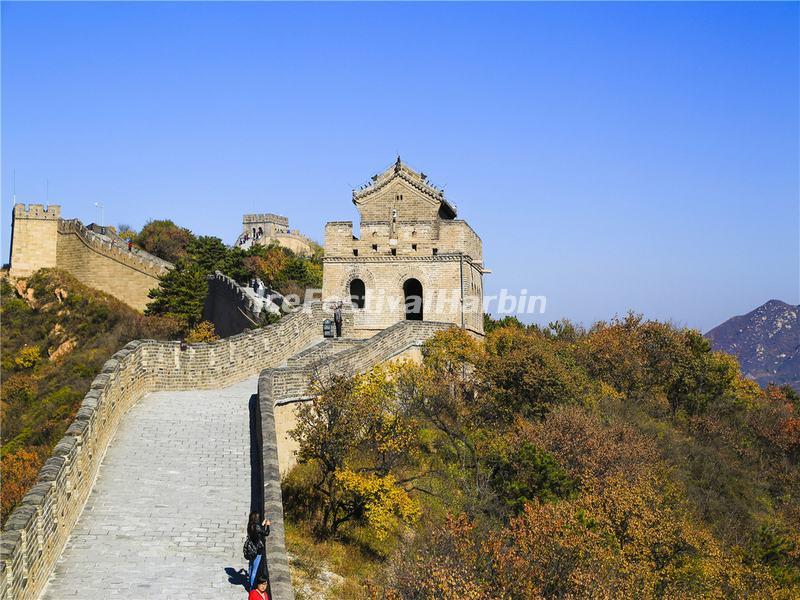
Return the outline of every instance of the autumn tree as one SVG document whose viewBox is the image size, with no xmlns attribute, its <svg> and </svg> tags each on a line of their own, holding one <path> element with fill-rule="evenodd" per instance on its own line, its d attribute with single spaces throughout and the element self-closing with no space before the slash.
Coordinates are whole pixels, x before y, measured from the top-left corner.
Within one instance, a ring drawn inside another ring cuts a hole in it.
<svg viewBox="0 0 800 600">
<path fill-rule="evenodd" d="M 533 500 L 552 501 L 573 496 L 577 490 L 577 482 L 570 477 L 551 453 L 528 442 L 520 444 L 518 440 L 507 440 L 499 454 L 486 460 L 491 467 L 490 484 L 500 498 L 512 512 L 519 513 L 527 503 Z"/>
<path fill-rule="evenodd" d="M 36 481 L 38 473 L 47 455 L 46 450 L 40 447 L 22 448 L 12 452 L 5 452 L 0 460 L 3 476 L 2 492 L 0 496 L 2 503 L 0 514 L 0 521 L 4 522 L 10 513 Z"/>
<path fill-rule="evenodd" d="M 402 522 L 412 522 L 419 508 L 408 494 L 416 476 L 409 473 L 408 468 L 414 460 L 415 429 L 412 421 L 403 414 L 397 402 L 393 367 L 376 367 L 366 374 L 353 377 L 337 375 L 315 381 L 315 397 L 298 408 L 296 426 L 289 434 L 299 443 L 298 462 L 314 465 L 316 472 L 311 481 L 312 492 L 319 498 L 317 531 L 323 535 L 336 535 L 343 523 L 366 524 L 379 541 L 399 528 Z"/>
<path fill-rule="evenodd" d="M 553 406 L 561 404 L 582 403 L 590 396 L 589 380 L 575 362 L 566 346 L 556 341 L 550 340 L 535 331 L 528 331 L 515 327 L 498 328 L 488 335 L 485 342 L 485 358 L 481 363 L 479 369 L 482 391 L 496 400 L 498 415 L 507 420 L 514 414 L 540 418 Z"/>
<path fill-rule="evenodd" d="M 430 468 L 447 468 L 447 464 L 458 465 L 457 476 L 467 498 L 478 499 L 484 496 L 477 491 L 488 488 L 488 475 L 481 460 L 481 448 L 489 434 L 485 429 L 486 422 L 492 422 L 495 409 L 493 400 L 489 395 L 477 393 L 476 365 L 482 360 L 482 349 L 480 344 L 463 329 L 452 328 L 437 333 L 426 341 L 422 348 L 423 360 L 421 365 L 407 364 L 398 374 L 397 384 L 401 404 L 407 412 L 436 433 L 429 441 L 431 460 L 441 464 Z"/>
<path fill-rule="evenodd" d="M 194 237 L 190 230 L 177 226 L 172 220 L 149 220 L 135 238 L 135 243 L 146 251 L 170 262 L 174 263 L 187 256 L 187 249 Z"/>
</svg>

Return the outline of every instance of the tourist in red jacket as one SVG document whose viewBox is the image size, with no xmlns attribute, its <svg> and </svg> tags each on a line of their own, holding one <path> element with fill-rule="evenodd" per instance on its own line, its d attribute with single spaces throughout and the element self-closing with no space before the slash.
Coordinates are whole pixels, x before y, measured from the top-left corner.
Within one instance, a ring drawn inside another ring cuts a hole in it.
<svg viewBox="0 0 800 600">
<path fill-rule="evenodd" d="M 257 580 L 255 588 L 249 592 L 248 600 L 269 600 L 269 595 L 267 591 L 267 580 L 263 576 L 259 576 Z"/>
</svg>

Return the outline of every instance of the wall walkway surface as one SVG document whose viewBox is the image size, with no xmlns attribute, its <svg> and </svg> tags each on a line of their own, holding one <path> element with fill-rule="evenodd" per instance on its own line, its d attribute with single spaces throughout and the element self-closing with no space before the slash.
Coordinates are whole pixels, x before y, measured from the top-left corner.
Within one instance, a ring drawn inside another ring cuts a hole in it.
<svg viewBox="0 0 800 600">
<path fill-rule="evenodd" d="M 289 315 L 276 324 L 208 344 L 187 345 L 183 350 L 181 343 L 146 340 L 131 342 L 107 361 L 86 395 L 75 419 L 40 472 L 37 482 L 6 522 L 0 543 L 0 597 L 18 600 L 37 598 L 47 580 L 89 496 L 105 452 L 116 433 L 123 416 L 147 393 L 165 390 L 212 389 L 222 388 L 254 375 L 266 367 L 276 367 L 298 352 L 322 340 L 322 321 L 329 316 L 320 303 L 307 305 L 307 310 Z M 352 325 L 351 315 L 345 313 L 345 330 Z"/>
<path fill-rule="evenodd" d="M 249 568 L 241 553 L 244 531 L 251 505 L 251 470 L 249 400 L 256 390 L 256 376 L 228 387 L 212 390 L 154 392 L 143 397 L 122 420 L 120 427 L 107 451 L 85 507 L 71 534 L 42 595 L 42 600 L 104 600 L 115 597 L 139 600 L 191 599 L 204 600 L 240 600 L 247 596 L 239 570 Z"/>
</svg>

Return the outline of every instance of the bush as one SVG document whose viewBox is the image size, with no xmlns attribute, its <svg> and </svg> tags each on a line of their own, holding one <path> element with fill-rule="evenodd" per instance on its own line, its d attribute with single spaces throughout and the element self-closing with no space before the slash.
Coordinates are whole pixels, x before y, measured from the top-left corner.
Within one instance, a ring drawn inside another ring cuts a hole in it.
<svg viewBox="0 0 800 600">
<path fill-rule="evenodd" d="M 31 448 L 3 454 L 0 463 L 2 467 L 3 481 L 2 496 L 0 500 L 0 517 L 3 523 L 36 480 L 39 470 L 44 462 L 46 454 L 45 450 L 41 448 Z"/>
<path fill-rule="evenodd" d="M 589 381 L 571 359 L 565 347 L 545 338 L 541 334 L 514 327 L 505 327 L 494 331 L 486 337 L 486 357 L 479 370 L 484 390 L 495 398 L 499 408 L 508 419 L 516 412 L 525 416 L 541 418 L 554 405 L 584 403 L 589 397 Z"/>
<path fill-rule="evenodd" d="M 201 321 L 188 333 L 185 339 L 186 343 L 192 343 L 211 342 L 219 339 L 219 336 L 215 332 L 213 323 L 208 321 Z"/>
<path fill-rule="evenodd" d="M 187 248 L 194 238 L 193 234 L 188 229 L 179 227 L 170 220 L 152 220 L 147 222 L 135 239 L 135 243 L 146 251 L 167 261 L 174 263 L 187 256 Z"/>
<path fill-rule="evenodd" d="M 537 499 L 543 501 L 552 501 L 572 497 L 578 489 L 576 483 L 565 471 L 552 454 L 526 442 L 491 461 L 493 465 L 490 481 L 491 486 L 512 512 L 518 514 L 527 502 Z"/>
<path fill-rule="evenodd" d="M 29 369 L 37 365 L 41 360 L 41 351 L 39 346 L 34 345 L 32 346 L 23 346 L 17 354 L 14 360 L 14 363 L 17 369 Z"/>
</svg>

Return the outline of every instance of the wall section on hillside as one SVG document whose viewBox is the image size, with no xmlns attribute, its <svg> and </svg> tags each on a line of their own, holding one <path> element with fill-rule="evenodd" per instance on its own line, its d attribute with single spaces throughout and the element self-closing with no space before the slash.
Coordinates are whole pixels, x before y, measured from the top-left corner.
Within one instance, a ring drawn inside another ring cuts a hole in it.
<svg viewBox="0 0 800 600">
<path fill-rule="evenodd" d="M 23 600 L 36 598 L 46 582 L 86 502 L 104 454 L 126 412 L 145 394 L 159 390 L 204 389 L 223 387 L 257 373 L 267 367 L 276 367 L 301 350 L 322 339 L 322 321 L 329 316 L 320 303 L 314 303 L 275 324 L 208 344 L 183 345 L 179 342 L 144 340 L 131 342 L 107 361 L 86 395 L 75 419 L 40 472 L 37 482 L 6 522 L 0 545 L 0 598 Z"/>
<path fill-rule="evenodd" d="M 159 276 L 173 268 L 172 264 L 139 249 L 128 250 L 126 245 L 116 236 L 99 234 L 89 229 L 76 219 L 67 220 L 60 217 L 60 207 L 56 205 L 49 206 L 16 204 L 13 213 L 10 275 L 17 278 L 26 277 L 39 269 L 53 267 L 65 270 L 87 285 L 107 293 L 138 310 L 143 310 L 149 301 L 148 291 L 159 286 Z"/>
<path fill-rule="evenodd" d="M 203 320 L 209 321 L 214 324 L 216 334 L 222 337 L 234 335 L 258 326 L 260 322 L 262 313 L 269 301 L 264 298 L 256 296 L 252 289 L 242 287 L 234 280 L 218 271 L 208 276 L 208 290 L 203 309 Z"/>
<path fill-rule="evenodd" d="M 171 268 L 152 261 L 150 256 L 138 251 L 128 252 L 108 243 L 104 243 L 100 237 L 87 229 L 78 221 L 63 221 L 59 222 L 58 240 L 57 267 L 71 274 L 84 284 L 109 294 L 138 310 L 143 311 L 149 301 L 148 291 L 159 286 L 159 276 Z"/>
</svg>

